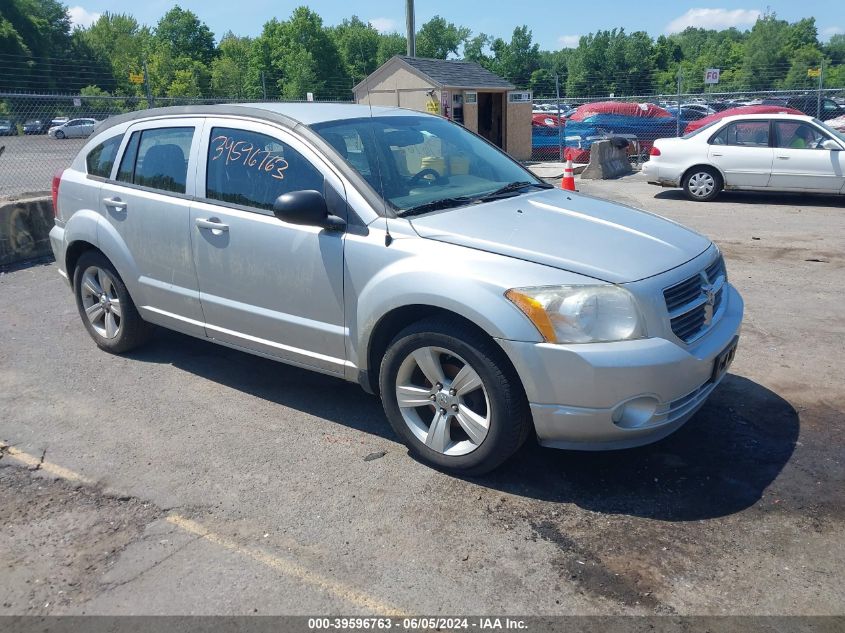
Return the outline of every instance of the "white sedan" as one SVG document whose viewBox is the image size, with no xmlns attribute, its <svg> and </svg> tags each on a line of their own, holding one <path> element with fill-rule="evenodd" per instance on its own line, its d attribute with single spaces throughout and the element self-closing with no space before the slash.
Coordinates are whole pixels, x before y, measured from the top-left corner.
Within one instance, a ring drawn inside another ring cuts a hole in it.
<svg viewBox="0 0 845 633">
<path fill-rule="evenodd" d="M 654 143 L 649 161 L 644 164 L 643 171 L 649 183 L 667 187 L 681 187 L 688 198 L 695 201 L 711 201 L 723 190 L 754 190 L 845 194 L 845 135 L 812 117 L 782 114 L 727 116 L 682 137 L 659 139 Z"/>
<path fill-rule="evenodd" d="M 48 135 L 57 139 L 72 138 L 86 138 L 91 135 L 98 120 L 91 118 L 76 118 L 52 127 L 48 131 Z"/>
</svg>

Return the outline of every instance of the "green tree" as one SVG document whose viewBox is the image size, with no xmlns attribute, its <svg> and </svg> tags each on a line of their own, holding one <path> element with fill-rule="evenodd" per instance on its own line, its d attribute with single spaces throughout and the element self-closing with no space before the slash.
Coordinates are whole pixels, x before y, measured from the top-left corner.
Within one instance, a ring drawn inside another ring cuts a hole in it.
<svg viewBox="0 0 845 633">
<path fill-rule="evenodd" d="M 380 41 L 380 36 L 377 30 L 354 15 L 349 19 L 344 19 L 340 25 L 329 29 L 329 33 L 332 37 L 345 66 L 347 72 L 351 77 L 353 83 L 361 80 L 376 69 L 378 62 L 378 52 Z"/>
<path fill-rule="evenodd" d="M 211 64 L 211 84 L 213 93 L 217 96 L 229 98 L 242 99 L 250 96 L 249 87 L 249 71 L 252 41 L 249 37 L 237 37 L 230 31 L 223 36 L 218 47 L 218 54 Z"/>
<path fill-rule="evenodd" d="M 78 29 L 74 35 L 82 40 L 100 60 L 106 60 L 110 65 L 116 88 L 120 93 L 130 95 L 143 93 L 143 86 L 131 83 L 129 79 L 130 74 L 142 73 L 146 50 L 150 47 L 151 35 L 149 28 L 140 26 L 135 18 L 127 14 L 116 14 L 106 12 L 87 29 Z"/>
<path fill-rule="evenodd" d="M 176 58 L 186 58 L 196 60 L 209 65 L 216 54 L 213 34 L 207 25 L 200 21 L 196 14 L 188 10 L 183 10 L 177 4 L 161 18 L 156 26 L 154 36 L 154 45 L 158 48 L 166 47 L 170 55 Z"/>
<path fill-rule="evenodd" d="M 471 33 L 469 28 L 455 25 L 454 23 L 448 22 L 441 16 L 437 15 L 422 25 L 415 39 L 417 56 L 430 58 L 445 59 L 451 54 L 457 56 L 459 51 Z"/>
<path fill-rule="evenodd" d="M 376 67 L 380 66 L 392 57 L 396 55 L 404 55 L 407 51 L 407 38 L 399 33 L 388 33 L 386 34 L 380 34 L 376 57 Z"/>
<path fill-rule="evenodd" d="M 350 93 L 351 83 L 335 42 L 324 27 L 320 16 L 306 7 L 298 7 L 287 21 L 271 20 L 265 24 L 261 35 L 254 41 L 252 58 L 254 66 L 252 84 L 256 85 L 256 74 L 264 73 L 265 79 L 268 83 L 272 80 L 281 96 L 293 99 L 303 99 L 309 91 L 319 97 L 328 98 L 347 97 Z"/>
<path fill-rule="evenodd" d="M 538 44 L 532 42 L 532 32 L 526 25 L 514 28 L 510 42 L 497 38 L 493 40 L 490 46 L 494 56 L 490 64 L 490 69 L 494 72 L 516 84 L 525 85 L 529 83 L 533 72 L 539 69 L 540 56 Z"/>
</svg>

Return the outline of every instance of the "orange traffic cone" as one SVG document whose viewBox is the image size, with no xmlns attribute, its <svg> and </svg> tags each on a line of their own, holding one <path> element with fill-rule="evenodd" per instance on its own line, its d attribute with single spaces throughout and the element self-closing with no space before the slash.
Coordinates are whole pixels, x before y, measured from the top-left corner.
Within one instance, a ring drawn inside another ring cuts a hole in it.
<svg viewBox="0 0 845 633">
<path fill-rule="evenodd" d="M 561 187 L 563 190 L 576 191 L 575 185 L 574 172 L 571 157 L 567 151 L 566 154 L 566 162 L 563 175 L 561 182 Z"/>
</svg>

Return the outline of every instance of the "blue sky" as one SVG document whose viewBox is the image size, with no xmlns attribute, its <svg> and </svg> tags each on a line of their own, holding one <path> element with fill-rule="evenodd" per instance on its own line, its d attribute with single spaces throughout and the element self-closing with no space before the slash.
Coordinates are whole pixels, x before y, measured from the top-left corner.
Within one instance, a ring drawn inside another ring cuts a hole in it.
<svg viewBox="0 0 845 633">
<path fill-rule="evenodd" d="M 535 41 L 545 50 L 577 45 L 578 36 L 601 29 L 623 27 L 628 31 L 645 30 L 654 36 L 683 29 L 688 25 L 715 28 L 731 26 L 746 28 L 768 7 L 781 18 L 793 21 L 805 17 L 815 17 L 821 40 L 825 40 L 835 33 L 845 33 L 845 10 L 841 0 L 765 0 L 761 5 L 754 2 L 721 0 L 713 4 L 699 1 L 629 0 L 603 0 L 527 3 L 510 0 L 488 0 L 484 2 L 426 0 L 417 2 L 416 15 L 417 27 L 436 14 L 458 24 L 468 26 L 476 33 L 480 32 L 508 38 L 515 26 L 526 24 L 532 29 Z M 257 35 L 265 22 L 273 17 L 285 19 L 297 5 L 307 5 L 322 16 L 326 24 L 336 24 L 353 13 L 382 30 L 404 30 L 404 0 L 361 0 L 351 3 L 324 0 L 300 1 L 278 0 L 237 0 L 233 2 L 210 2 L 206 0 L 181 0 L 180 6 L 193 11 L 208 24 L 218 38 L 229 29 L 240 35 Z M 84 26 L 105 11 L 131 13 L 143 23 L 152 25 L 174 4 L 173 0 L 78 0 L 70 0 L 71 19 Z"/>
</svg>

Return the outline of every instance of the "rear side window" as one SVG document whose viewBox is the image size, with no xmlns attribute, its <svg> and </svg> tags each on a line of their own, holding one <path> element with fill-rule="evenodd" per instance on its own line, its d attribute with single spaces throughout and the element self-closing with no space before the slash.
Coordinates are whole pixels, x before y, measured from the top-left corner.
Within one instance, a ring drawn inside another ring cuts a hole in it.
<svg viewBox="0 0 845 633">
<path fill-rule="evenodd" d="M 769 147 L 769 121 L 737 121 L 728 125 L 716 134 L 710 139 L 710 143 L 716 145 L 724 145 L 754 147 Z"/>
<path fill-rule="evenodd" d="M 110 138 L 99 144 L 89 152 L 86 158 L 87 173 L 90 175 L 106 178 L 110 176 L 123 135 L 122 134 Z"/>
<path fill-rule="evenodd" d="M 323 175 L 298 152 L 286 144 L 272 137 L 255 132 L 230 128 L 216 127 L 211 130 L 207 161 L 206 198 L 257 208 L 272 210 L 275 201 L 280 195 L 294 191 L 313 189 L 322 192 L 324 183 Z"/>
<path fill-rule="evenodd" d="M 127 146 L 119 169 L 118 180 L 155 189 L 185 194 L 186 187 L 188 159 L 194 132 L 194 127 L 175 127 L 145 130 L 133 133 Z"/>
</svg>

